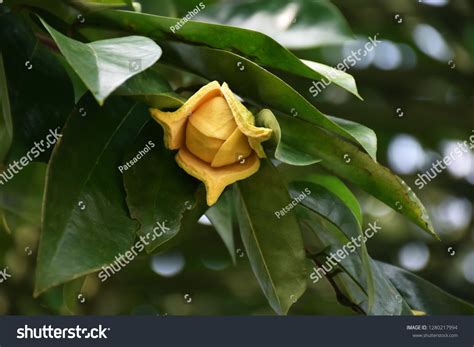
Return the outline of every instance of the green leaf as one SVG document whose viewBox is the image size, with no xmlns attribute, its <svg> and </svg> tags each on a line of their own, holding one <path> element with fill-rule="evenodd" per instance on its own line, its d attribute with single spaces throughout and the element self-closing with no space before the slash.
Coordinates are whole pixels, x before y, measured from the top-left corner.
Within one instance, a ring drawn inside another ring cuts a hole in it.
<svg viewBox="0 0 474 347">
<path fill-rule="evenodd" d="M 20 171 L 10 180 L 5 183 L 0 176 L 0 208 L 10 214 L 36 226 L 41 226 L 41 217 L 42 203 L 46 173 L 46 165 L 42 163 L 30 163 Z"/>
<path fill-rule="evenodd" d="M 127 201 L 132 217 L 140 222 L 139 236 L 144 237 L 147 241 L 146 248 L 147 252 L 152 252 L 157 248 L 173 239 L 180 231 L 183 215 L 189 210 L 195 209 L 196 205 L 195 196 L 199 182 L 184 172 L 176 163 L 174 158 L 175 153 L 165 148 L 162 140 L 163 134 L 159 125 L 151 119 L 149 124 L 143 129 L 138 138 L 129 149 L 124 158 L 122 166 L 124 183 L 127 194 Z"/>
<path fill-rule="evenodd" d="M 346 235 L 347 239 L 351 239 L 364 240 L 364 236 L 359 222 L 356 217 L 348 207 L 334 194 L 322 186 L 309 182 L 295 182 L 290 185 L 290 191 L 291 195 L 295 200 L 303 194 L 305 194 L 300 203 L 327 219 L 335 225 Z M 375 295 L 374 281 L 367 248 L 365 242 L 361 242 L 360 246 L 357 250 L 361 258 L 365 276 L 365 288 L 367 288 L 368 302 L 368 312 L 370 313 L 372 309 Z"/>
<path fill-rule="evenodd" d="M 282 140 L 281 131 L 278 121 L 272 112 L 267 109 L 262 109 L 255 117 L 257 126 L 273 129 L 271 141 L 275 147 L 274 157 L 280 161 L 287 164 L 297 166 L 305 166 L 320 162 L 321 160 L 306 153 L 296 150 L 294 145 L 286 142 Z M 269 142 L 264 144 L 268 146 Z"/>
<path fill-rule="evenodd" d="M 160 47 L 151 39 L 144 37 L 134 36 L 98 41 L 87 44 L 74 40 L 62 34 L 54 29 L 41 19 L 41 21 L 55 41 L 64 57 L 101 105 L 108 96 L 123 83 L 133 76 L 145 70 L 154 64 L 161 56 L 162 52 Z"/>
<path fill-rule="evenodd" d="M 282 45 L 289 49 L 305 49 L 328 45 L 334 45 L 343 43 L 351 39 L 352 33 L 345 19 L 336 7 L 328 1 L 322 0 L 295 0 L 291 2 L 284 0 L 274 0 L 270 1 L 248 1 L 236 3 L 225 3 L 208 7 L 202 12 L 196 16 L 195 20 L 238 27 L 263 33 L 271 37 Z"/>
<path fill-rule="evenodd" d="M 173 32 L 172 28 L 178 23 L 180 19 L 125 11 L 108 10 L 91 14 L 88 18 L 88 25 L 97 25 L 103 28 L 108 27 L 150 37 L 156 40 L 170 40 L 189 43 L 234 52 L 262 66 L 290 73 L 313 80 L 319 80 L 327 78 L 358 97 L 358 92 L 356 87 L 347 83 L 340 83 L 340 78 L 335 78 L 329 73 L 323 69 L 316 71 L 304 63 L 292 53 L 271 38 L 259 32 L 228 26 L 189 21 L 177 31 Z M 323 37 L 322 35 L 312 36 L 313 40 Z M 308 40 L 309 36 L 299 36 Z"/>
<path fill-rule="evenodd" d="M 319 128 L 299 119 L 283 116 L 278 118 L 282 133 L 282 137 L 285 141 L 296 145 L 298 150 L 322 158 L 321 165 L 341 177 L 355 184 L 408 218 L 433 236 L 438 238 L 434 231 L 426 209 L 411 188 L 397 176 L 388 169 L 375 162 L 371 157 L 354 145 L 328 133 Z"/>
<path fill-rule="evenodd" d="M 81 106 L 88 112 L 85 117 L 74 115 L 70 117 L 66 125 L 62 139 L 53 152 L 47 175 L 47 187 L 44 200 L 42 233 L 40 242 L 36 278 L 35 295 L 62 283 L 67 282 L 95 271 L 115 261 L 115 257 L 130 249 L 136 237 L 137 223 L 129 217 L 125 199 L 122 178 L 119 169 L 125 150 L 132 144 L 142 128 L 149 120 L 148 110 L 140 105 L 113 97 L 104 107 L 99 107 L 92 99 L 81 101 Z"/>
<path fill-rule="evenodd" d="M 346 72 L 332 67 L 327 65 L 312 61 L 306 60 L 302 60 L 302 62 L 315 71 L 316 71 L 326 78 L 329 82 L 333 83 L 352 93 L 360 99 L 362 99 L 359 95 L 356 82 L 353 76 Z"/>
<path fill-rule="evenodd" d="M 13 134 L 13 127 L 12 122 L 10 102 L 8 92 L 8 87 L 4 64 L 3 59 L 3 55 L 0 49 L 0 163 L 2 163 L 6 156 L 10 148 L 12 142 Z"/>
<path fill-rule="evenodd" d="M 63 289 L 63 302 L 66 310 L 71 314 L 77 314 L 78 312 L 79 295 L 81 295 L 81 291 L 85 281 L 86 277 L 85 276 L 76 279 L 70 282 L 64 284 Z"/>
<path fill-rule="evenodd" d="M 377 264 L 386 275 L 408 303 L 412 309 L 424 312 L 430 315 L 474 315 L 474 305 L 458 298 L 448 293 L 427 281 L 405 270 L 389 264 L 377 262 Z"/>
<path fill-rule="evenodd" d="M 390 315 L 411 314 L 411 311 L 398 292 L 391 284 L 389 280 L 378 269 L 373 261 L 369 259 L 375 290 L 375 296 L 371 311 L 369 307 L 368 291 L 366 283 L 367 270 L 363 260 L 358 252 L 353 252 L 341 259 L 336 268 L 325 265 L 331 272 L 325 276 L 337 292 L 339 301 L 346 305 L 352 306 L 356 311 L 376 315 Z M 336 254 L 338 250 L 343 250 L 350 242 L 355 243 L 341 229 L 322 216 L 300 204 L 296 209 L 300 225 L 305 237 L 305 246 L 312 255 L 313 259 L 320 267 L 326 262 L 331 253 Z M 317 280 L 311 275 L 313 282 Z"/>
<path fill-rule="evenodd" d="M 312 174 L 301 178 L 302 181 L 309 182 L 316 184 L 323 187 L 342 200 L 345 205 L 349 208 L 357 219 L 361 226 L 363 222 L 363 218 L 361 208 L 357 199 L 345 184 L 340 180 L 336 177 L 332 175 L 320 174 Z"/>
<path fill-rule="evenodd" d="M 343 128 L 353 136 L 372 158 L 372 159 L 376 161 L 377 153 L 377 137 L 375 132 L 371 129 L 361 124 L 345 119 L 335 117 L 331 116 L 326 116 L 330 119 Z"/>
<path fill-rule="evenodd" d="M 227 190 L 219 199 L 206 213 L 206 215 L 212 223 L 212 224 L 223 241 L 235 266 L 236 260 L 236 254 L 234 238 L 233 227 L 233 213 L 232 194 L 230 190 Z"/>
<path fill-rule="evenodd" d="M 70 81 L 64 69 L 53 53 L 38 42 L 31 28 L 31 24 L 27 18 L 15 13 L 3 14 L 0 23 L 0 50 L 2 51 L 7 79 L 13 125 L 13 141 L 5 162 L 13 162 L 25 155 L 49 134 L 49 131 L 62 127 L 74 107 L 73 93 Z M 37 149 L 40 156 L 31 155 L 33 160 L 47 162 L 52 147 L 46 148 Z"/>
<path fill-rule="evenodd" d="M 176 109 L 183 105 L 183 99 L 177 94 L 172 92 L 172 90 L 168 82 L 164 79 L 160 73 L 151 68 L 131 78 L 119 87 L 115 92 L 116 95 L 130 96 L 149 105 L 149 106 L 161 109 Z"/>
<path fill-rule="evenodd" d="M 282 80 L 253 62 L 233 53 L 204 47 L 198 47 L 185 44 L 163 44 L 165 51 L 163 60 L 170 64 L 174 64 L 211 80 L 221 80 L 227 82 L 232 90 L 241 96 L 257 102 L 261 106 L 287 114 L 291 114 L 296 118 L 303 119 L 365 146 L 368 135 L 362 131 L 353 131 L 354 127 L 341 126 L 323 114 L 290 86 Z"/>
<path fill-rule="evenodd" d="M 262 160 L 260 170 L 253 176 L 236 184 L 237 206 L 237 213 L 242 239 L 253 270 L 262 289 L 273 310 L 281 315 L 286 314 L 293 303 L 304 293 L 306 286 L 305 254 L 302 240 L 297 221 L 294 214 L 290 214 L 278 219 L 273 212 L 279 211 L 291 202 L 285 184 L 280 178 L 277 171 L 268 160 Z"/>
</svg>

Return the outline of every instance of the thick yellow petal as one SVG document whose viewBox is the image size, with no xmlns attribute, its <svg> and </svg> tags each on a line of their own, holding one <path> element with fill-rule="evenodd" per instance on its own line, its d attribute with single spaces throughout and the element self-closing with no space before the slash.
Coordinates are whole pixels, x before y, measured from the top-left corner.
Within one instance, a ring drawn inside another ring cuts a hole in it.
<svg viewBox="0 0 474 347">
<path fill-rule="evenodd" d="M 210 166 L 215 167 L 220 167 L 232 164 L 242 160 L 246 158 L 252 153 L 252 149 L 249 144 L 248 139 L 240 130 L 241 129 L 236 128 L 232 134 L 224 143 L 219 149 L 215 155 Z"/>
<path fill-rule="evenodd" d="M 220 139 L 225 141 L 233 133 L 237 126 L 232 113 L 224 97 L 218 96 L 213 98 L 195 110 L 189 119 L 190 123 L 194 125 L 196 129 L 197 129 L 206 136 Z"/>
<path fill-rule="evenodd" d="M 411 309 L 413 310 L 411 310 L 413 315 L 418 316 L 425 316 L 426 314 L 426 312 L 415 310 Z"/>
<path fill-rule="evenodd" d="M 255 126 L 255 119 L 253 115 L 235 96 L 226 83 L 221 86 L 221 90 L 232 112 L 237 125 L 241 132 L 249 138 L 249 144 L 255 151 L 260 158 L 264 158 L 265 154 L 261 142 L 268 140 L 271 136 L 273 130 Z"/>
<path fill-rule="evenodd" d="M 193 155 L 186 149 L 180 149 L 176 156 L 176 160 L 179 166 L 185 170 L 190 175 L 204 182 L 207 193 L 207 203 L 209 207 L 215 204 L 222 193 L 227 186 L 237 181 L 242 180 L 252 175 L 257 172 L 260 166 L 260 161 L 256 154 L 253 154 L 247 158 L 243 164 L 237 163 L 218 168 L 213 168 L 207 163 L 199 159 Z"/>
<path fill-rule="evenodd" d="M 203 87 L 191 97 L 187 101 L 184 105 L 174 112 L 163 112 L 154 108 L 150 109 L 151 116 L 164 128 L 164 138 L 165 146 L 169 149 L 178 149 L 184 146 L 185 140 L 185 131 L 188 117 L 205 102 L 221 94 L 220 86 L 218 82 L 214 81 Z"/>
<path fill-rule="evenodd" d="M 189 121 L 186 130 L 186 148 L 194 155 L 204 161 L 211 163 L 221 147 L 225 142 L 222 140 L 206 136 L 193 126 L 193 124 Z"/>
</svg>

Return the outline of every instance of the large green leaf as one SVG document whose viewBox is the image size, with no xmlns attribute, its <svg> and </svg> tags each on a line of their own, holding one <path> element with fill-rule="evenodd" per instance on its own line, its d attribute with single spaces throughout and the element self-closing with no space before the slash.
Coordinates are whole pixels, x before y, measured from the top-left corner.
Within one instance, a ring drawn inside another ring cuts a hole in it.
<svg viewBox="0 0 474 347">
<path fill-rule="evenodd" d="M 344 204 L 336 195 L 322 186 L 309 182 L 301 182 L 293 182 L 290 186 L 291 196 L 296 199 L 300 195 L 306 193 L 301 203 L 308 208 L 324 217 L 340 229 L 344 234 L 348 240 L 359 240 L 360 246 L 356 250 L 361 259 L 363 268 L 364 286 L 367 290 L 368 300 L 368 312 L 371 313 L 374 301 L 375 291 L 372 270 L 366 244 L 367 239 L 363 233 L 359 222 L 351 209 Z"/>
<path fill-rule="evenodd" d="M 297 150 L 322 158 L 321 165 L 343 178 L 357 185 L 405 216 L 432 235 L 437 237 L 434 231 L 427 212 L 425 208 L 412 189 L 408 187 L 406 183 L 388 169 L 375 162 L 371 157 L 352 144 L 328 133 L 320 128 L 302 120 L 283 116 L 278 118 L 283 137 L 287 143 L 295 144 Z"/>
<path fill-rule="evenodd" d="M 250 1 L 222 3 L 207 7 L 194 18 L 197 20 L 212 23 L 228 25 L 256 31 L 266 34 L 287 48 L 292 49 L 304 49 L 327 45 L 336 45 L 351 39 L 352 33 L 345 19 L 336 7 L 327 0 L 279 0 L 265 1 L 260 0 L 256 1 Z"/>
<path fill-rule="evenodd" d="M 444 291 L 438 287 L 410 272 L 392 265 L 380 262 L 376 263 L 386 275 L 408 303 L 412 309 L 424 312 L 431 315 L 474 315 L 474 305 L 458 298 Z"/>
<path fill-rule="evenodd" d="M 325 275 L 336 291 L 339 301 L 346 305 L 352 306 L 356 311 L 376 315 L 390 315 L 411 314 L 410 308 L 390 282 L 371 259 L 370 264 L 373 274 L 375 293 L 374 302 L 370 311 L 366 280 L 367 272 L 362 259 L 356 251 L 343 258 L 332 270 L 329 266 L 325 265 L 331 272 Z M 342 230 L 322 216 L 301 205 L 296 207 L 299 222 L 305 238 L 305 247 L 312 254 L 311 258 L 321 267 L 326 262 L 331 253 L 335 254 L 339 250 L 343 250 L 349 242 L 353 242 Z"/>
<path fill-rule="evenodd" d="M 242 239 L 253 270 L 261 287 L 271 306 L 278 314 L 286 314 L 291 306 L 305 292 L 306 282 L 305 255 L 302 238 L 295 215 L 291 213 L 278 219 L 273 212 L 279 211 L 291 203 L 286 187 L 269 160 L 262 160 L 260 169 L 255 175 L 236 184 L 237 206 L 237 213 Z"/>
<path fill-rule="evenodd" d="M 137 223 L 129 217 L 126 204 L 121 173 L 118 168 L 121 164 L 124 152 L 134 141 L 141 129 L 149 120 L 148 110 L 141 105 L 116 98 L 112 98 L 104 107 L 99 107 L 92 99 L 81 101 L 81 105 L 87 112 L 87 116 L 74 115 L 69 118 L 60 143 L 54 150 L 48 170 L 43 212 L 43 229 L 41 237 L 36 275 L 35 295 L 37 295 L 51 287 L 74 279 L 98 270 L 103 266 L 112 263 L 116 257 L 130 249 L 136 237 Z"/>
<path fill-rule="evenodd" d="M 161 56 L 162 52 L 160 47 L 151 39 L 144 37 L 134 36 L 98 41 L 87 44 L 77 41 L 66 36 L 57 31 L 46 23 L 45 21 L 41 20 L 43 24 L 55 41 L 64 56 L 73 69 L 92 93 L 100 104 L 116 89 L 131 77 L 145 70 L 154 64 Z"/>
<path fill-rule="evenodd" d="M 147 240 L 146 250 L 150 252 L 174 238 L 180 230 L 183 216 L 187 211 L 195 208 L 196 202 L 195 195 L 199 182 L 184 172 L 176 163 L 174 158 L 175 154 L 164 147 L 162 139 L 163 135 L 161 127 L 151 119 L 149 124 L 143 129 L 138 138 L 129 149 L 126 154 L 122 165 L 124 182 L 127 195 L 127 201 L 132 217 L 140 222 L 140 227 L 138 234 Z"/>
<path fill-rule="evenodd" d="M 62 127 L 74 106 L 73 93 L 70 81 L 61 64 L 51 52 L 38 41 L 30 27 L 31 23 L 24 17 L 15 13 L 8 13 L 1 16 L 0 25 L 0 48 L 2 52 L 8 84 L 8 92 L 10 99 L 13 128 L 13 141 L 5 162 L 13 162 L 26 154 L 48 135 L 49 131 Z M 52 147 L 41 146 L 43 152 L 37 157 L 33 155 L 34 161 L 47 161 Z M 5 107 L 6 103 L 1 103 Z"/>
<path fill-rule="evenodd" d="M 234 264 L 236 263 L 236 255 L 234 238 L 233 221 L 233 210 L 234 206 L 232 203 L 232 193 L 229 189 L 228 191 L 224 192 L 217 202 L 206 212 L 206 215 L 209 219 L 213 225 L 219 235 L 223 241 L 227 249 Z"/>
<path fill-rule="evenodd" d="M 13 127 L 12 122 L 10 102 L 8 92 L 8 87 L 2 53 L 0 49 L 0 164 L 1 164 L 9 151 L 13 136 Z"/>
<path fill-rule="evenodd" d="M 346 89 L 353 94 L 359 97 L 356 85 L 341 81 L 340 76 L 335 76 L 326 69 L 314 70 L 274 40 L 262 33 L 234 27 L 190 21 L 174 32 L 172 28 L 179 22 L 179 18 L 174 18 L 122 11 L 109 10 L 95 13 L 88 16 L 88 24 L 109 27 L 150 37 L 157 40 L 170 40 L 195 44 L 235 52 L 265 67 L 287 72 L 313 80 L 319 80 L 325 78 Z"/>
</svg>

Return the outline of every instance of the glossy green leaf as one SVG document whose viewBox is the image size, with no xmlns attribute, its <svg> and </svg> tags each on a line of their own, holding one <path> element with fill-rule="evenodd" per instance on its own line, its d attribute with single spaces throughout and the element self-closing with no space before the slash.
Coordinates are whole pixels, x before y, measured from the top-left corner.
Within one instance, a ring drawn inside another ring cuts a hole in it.
<svg viewBox="0 0 474 347">
<path fill-rule="evenodd" d="M 363 234 L 361 226 L 355 215 L 352 212 L 336 195 L 322 186 L 309 182 L 295 182 L 290 185 L 290 191 L 291 195 L 295 200 L 303 194 L 303 198 L 300 203 L 327 219 L 339 228 L 345 235 L 348 239 L 360 241 L 360 246 L 356 250 L 360 256 L 364 270 L 365 280 L 364 286 L 367 290 L 368 300 L 368 312 L 370 313 L 373 307 L 375 292 L 373 276 L 368 252 L 366 244 L 367 240 Z"/>
<path fill-rule="evenodd" d="M 448 293 L 436 286 L 414 274 L 392 265 L 380 262 L 376 263 L 386 275 L 408 303 L 412 309 L 423 312 L 430 315 L 474 315 L 474 305 L 458 298 Z"/>
<path fill-rule="evenodd" d="M 134 36 L 98 41 L 87 44 L 72 39 L 62 34 L 51 27 L 45 21 L 41 20 L 43 24 L 55 41 L 64 56 L 73 69 L 92 93 L 100 104 L 116 89 L 131 77 L 145 70 L 154 64 L 161 56 L 162 52 L 160 47 L 151 39 L 144 37 Z"/>
<path fill-rule="evenodd" d="M 271 142 L 275 148 L 274 157 L 284 163 L 297 166 L 305 166 L 320 162 L 319 158 L 310 156 L 306 153 L 296 150 L 295 146 L 282 140 L 281 131 L 278 121 L 272 112 L 267 109 L 262 109 L 255 117 L 257 126 L 273 129 L 271 141 L 264 144 L 268 146 Z"/>
<path fill-rule="evenodd" d="M 13 134 L 13 127 L 12 122 L 10 102 L 8 92 L 8 87 L 2 53 L 0 49 L 0 163 L 2 163 L 8 152 L 10 148 L 12 142 Z"/>
<path fill-rule="evenodd" d="M 211 80 L 226 81 L 233 91 L 243 97 L 253 100 L 262 106 L 286 114 L 291 114 L 296 118 L 304 119 L 327 130 L 338 134 L 358 143 L 365 147 L 367 143 L 367 134 L 359 130 L 354 132 L 354 126 L 347 127 L 345 122 L 342 127 L 322 113 L 284 81 L 253 62 L 233 53 L 204 47 L 200 47 L 184 44 L 163 45 L 166 49 L 163 60 L 169 63 L 174 64 Z M 367 148 L 368 153 L 374 154 L 373 148 Z"/>
<path fill-rule="evenodd" d="M 303 60 L 301 61 L 313 70 L 316 71 L 326 78 L 329 82 L 337 85 L 348 91 L 352 91 L 352 93 L 361 99 L 360 95 L 358 93 L 357 85 L 355 80 L 353 76 L 346 72 L 321 63 L 316 62 L 307 60 Z"/>
<path fill-rule="evenodd" d="M 275 213 L 291 203 L 286 187 L 269 160 L 262 160 L 260 169 L 257 173 L 245 180 L 239 182 L 235 185 L 237 198 L 237 213 L 242 239 L 253 270 L 262 289 L 273 310 L 279 314 L 286 314 L 293 303 L 304 293 L 306 286 L 305 254 L 302 240 L 297 221 L 294 214 L 288 214 L 278 220 Z"/>
<path fill-rule="evenodd" d="M 320 267 L 324 265 L 322 269 L 331 271 L 325 275 L 336 291 L 338 298 L 343 304 L 348 305 L 358 312 L 375 315 L 390 315 L 411 314 L 410 310 L 398 292 L 391 284 L 389 280 L 376 268 L 375 264 L 371 259 L 369 262 L 373 276 L 375 297 L 372 307 L 369 311 L 368 290 L 366 284 L 367 270 L 363 260 L 358 253 L 354 251 L 343 258 L 334 266 L 326 262 L 331 253 L 335 254 L 345 247 L 350 250 L 349 241 L 355 247 L 354 241 L 350 238 L 338 227 L 322 216 L 304 206 L 298 205 L 296 210 L 301 228 L 305 237 L 305 247 L 311 253 L 311 257 Z M 321 276 L 314 269 L 309 278 L 315 282 L 319 281 Z"/>
<path fill-rule="evenodd" d="M 345 184 L 335 176 L 331 175 L 323 174 L 312 174 L 299 178 L 303 181 L 310 182 L 318 185 L 323 187 L 333 194 L 337 196 L 352 212 L 357 219 L 361 226 L 363 222 L 363 218 L 361 208 L 359 203 L 357 199 Z"/>
<path fill-rule="evenodd" d="M 130 249 L 136 237 L 137 223 L 129 217 L 125 199 L 122 176 L 119 170 L 125 150 L 132 144 L 144 125 L 150 120 L 146 107 L 113 97 L 104 107 L 99 107 L 92 99 L 81 101 L 81 105 L 87 112 L 85 117 L 75 114 L 69 118 L 60 143 L 54 150 L 48 170 L 43 212 L 43 224 L 37 264 L 35 294 L 39 294 L 53 286 L 67 282 L 95 271 L 114 262 L 116 257 Z"/>
<path fill-rule="evenodd" d="M 309 123 L 298 119 L 283 116 L 278 118 L 282 133 L 282 137 L 289 143 L 294 143 L 300 151 L 322 158 L 321 165 L 343 178 L 355 184 L 408 218 L 433 236 L 437 237 L 434 231 L 426 209 L 411 188 L 397 176 L 388 169 L 375 162 L 371 157 L 352 144 L 332 135 Z"/>
<path fill-rule="evenodd" d="M 221 25 L 189 21 L 178 30 L 171 30 L 180 20 L 175 18 L 123 11 L 108 10 L 92 14 L 88 18 L 88 24 L 117 29 L 127 32 L 150 37 L 157 40 L 170 40 L 195 44 L 234 52 L 253 61 L 261 66 L 287 72 L 313 80 L 319 80 L 326 78 L 359 97 L 356 87 L 345 82 L 341 83 L 338 77 L 334 78 L 333 75 L 322 69 L 315 71 L 304 63 L 291 52 L 269 37 L 262 33 L 239 28 Z"/>
<path fill-rule="evenodd" d="M 377 155 L 377 137 L 375 132 L 371 129 L 363 125 L 349 120 L 331 116 L 326 116 L 337 124 L 348 132 L 355 138 L 356 138 L 361 145 L 367 152 L 372 158 L 372 159 L 376 161 Z"/>
<path fill-rule="evenodd" d="M 174 158 L 175 153 L 165 148 L 162 140 L 163 134 L 159 125 L 151 119 L 149 124 L 143 129 L 138 138 L 128 150 L 121 166 L 127 197 L 127 202 L 132 217 L 140 222 L 139 236 L 144 238 L 147 252 L 151 252 L 162 245 L 168 242 L 176 236 L 180 230 L 183 216 L 188 210 L 194 209 L 196 204 L 195 195 L 199 182 L 184 172 L 176 163 Z"/>
<path fill-rule="evenodd" d="M 195 20 L 233 26 L 264 33 L 287 48 L 292 49 L 304 49 L 327 45 L 337 45 L 351 39 L 352 33 L 345 19 L 340 12 L 331 2 L 324 0 L 274 0 L 270 1 L 251 1 L 222 3 L 210 6 L 196 16 Z"/>
<path fill-rule="evenodd" d="M 177 94 L 173 92 L 168 82 L 162 77 L 160 73 L 151 68 L 131 78 L 119 87 L 115 92 L 116 95 L 121 95 L 133 97 L 138 100 L 143 102 L 152 107 L 162 109 L 177 109 L 183 104 L 184 100 Z"/>
<path fill-rule="evenodd" d="M 206 215 L 209 219 L 224 243 L 234 264 L 236 263 L 236 254 L 234 238 L 233 221 L 233 214 L 232 193 L 230 190 L 228 190 L 222 194 L 217 203 L 212 206 L 206 213 Z"/>
</svg>

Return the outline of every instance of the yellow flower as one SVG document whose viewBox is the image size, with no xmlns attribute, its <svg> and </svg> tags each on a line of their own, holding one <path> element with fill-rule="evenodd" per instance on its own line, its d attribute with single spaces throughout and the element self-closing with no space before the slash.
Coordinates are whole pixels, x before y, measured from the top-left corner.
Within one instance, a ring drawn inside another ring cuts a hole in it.
<svg viewBox="0 0 474 347">
<path fill-rule="evenodd" d="M 239 180 L 245 179 L 258 171 L 260 164 L 260 158 L 264 158 L 265 154 L 261 142 L 268 140 L 271 136 L 272 129 L 256 127 L 254 116 L 234 95 L 225 82 L 221 87 L 218 82 L 214 81 L 203 87 L 175 112 L 163 112 L 157 109 L 150 109 L 152 117 L 163 127 L 165 146 L 172 150 L 179 150 L 175 158 L 179 166 L 189 174 L 204 182 L 207 193 L 207 204 L 210 206 L 214 204 L 227 186 Z"/>
</svg>

